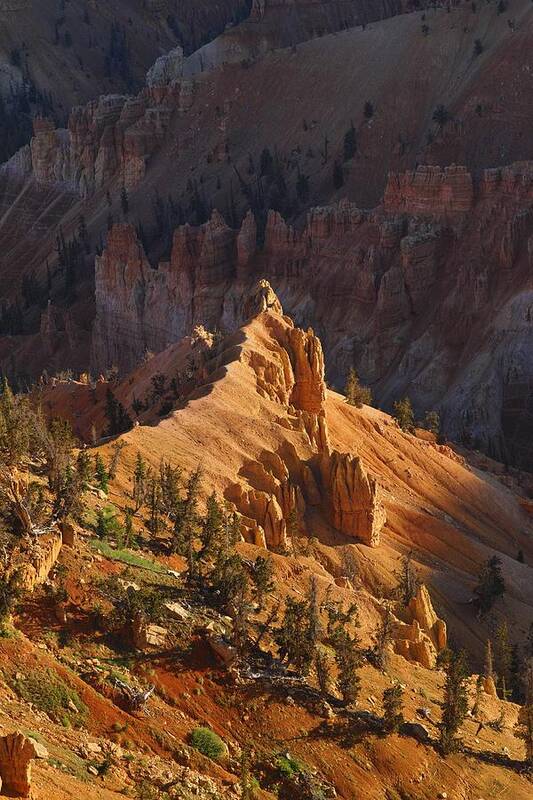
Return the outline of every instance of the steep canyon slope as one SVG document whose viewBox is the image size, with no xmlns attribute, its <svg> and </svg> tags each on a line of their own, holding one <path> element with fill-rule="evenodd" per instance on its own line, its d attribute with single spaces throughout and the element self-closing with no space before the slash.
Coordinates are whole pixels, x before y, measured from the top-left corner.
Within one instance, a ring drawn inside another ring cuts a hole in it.
<svg viewBox="0 0 533 800">
<path fill-rule="evenodd" d="M 361 671 L 363 690 L 357 709 L 362 719 L 372 719 L 379 708 L 378 696 L 392 679 L 406 686 L 406 719 L 416 723 L 423 703 L 427 728 L 433 736 L 443 675 L 434 668 L 436 653 L 447 639 L 442 617 L 454 642 L 468 647 L 474 670 L 480 663 L 490 620 L 479 620 L 471 600 L 477 573 L 489 555 L 501 557 L 508 591 L 493 613 L 508 620 L 513 639 L 524 641 L 533 606 L 530 580 L 532 519 L 526 498 L 528 478 L 485 459 L 467 459 L 423 433 L 404 434 L 390 417 L 374 408 L 351 408 L 342 396 L 326 388 L 321 344 L 312 332 L 296 328 L 265 281 L 246 295 L 246 324 L 231 336 L 218 340 L 198 329 L 192 338 L 171 345 L 121 380 L 91 384 L 56 380 L 42 387 L 42 403 L 49 413 L 68 415 L 84 436 L 93 425 L 103 431 L 108 387 L 134 417 L 137 399 L 143 402 L 139 426 L 97 449 L 108 464 L 118 442 L 123 449 L 108 498 L 96 498 L 96 507 L 123 509 L 131 500 L 131 476 L 139 453 L 156 470 L 162 458 L 188 475 L 201 465 L 202 497 L 215 491 L 240 510 L 242 540 L 237 549 L 251 563 L 258 553 L 274 558 L 276 596 L 301 598 L 314 575 L 320 597 L 347 603 L 356 601 L 360 612 L 362 644 L 367 647 L 384 612 L 403 555 L 410 551 L 419 576 L 430 589 L 421 591 L 407 618 L 395 617 L 395 636 L 386 675 L 367 664 Z M 466 753 L 443 760 L 426 744 L 416 743 L 407 736 L 382 738 L 346 728 L 340 709 L 325 723 L 292 682 L 284 694 L 261 670 L 227 687 L 227 674 L 204 651 L 183 662 L 175 674 L 172 659 L 150 651 L 141 657 L 154 662 L 153 680 L 158 688 L 149 719 L 137 718 L 131 750 L 141 742 L 151 749 L 162 720 L 176 747 L 200 716 L 233 746 L 250 738 L 258 752 L 282 747 L 314 769 L 346 800 L 388 797 L 400 790 L 422 800 L 444 793 L 463 800 L 501 790 L 520 800 L 529 796 L 530 782 L 515 771 L 522 751 L 510 735 L 518 707 L 483 693 L 481 719 L 506 718 L 503 730 L 476 735 L 479 720 L 469 718 L 464 727 Z M 108 700 L 93 716 L 123 722 Z M 71 570 L 86 546 L 82 531 L 77 549 L 63 557 Z M 111 551 L 96 568 L 121 571 Z M 141 581 L 143 572 L 130 566 L 122 579 Z M 86 592 L 69 613 L 80 614 L 89 601 Z M 211 772 L 212 779 L 233 781 L 234 760 L 224 776 Z M 83 695 L 92 710 L 96 699 L 85 687 Z M 255 714 L 238 711 L 253 698 Z M 84 583 L 93 568 L 85 554 Z M 91 734 L 107 735 L 92 722 Z M 31 613 L 21 623 L 29 629 Z M 520 548 L 526 564 L 516 560 Z M 154 376 L 160 388 L 154 395 Z"/>
<path fill-rule="evenodd" d="M 200 324 L 229 331 L 241 322 L 238 311 L 243 283 L 267 275 L 298 322 L 314 325 L 324 341 L 329 380 L 341 387 L 349 367 L 354 364 L 385 408 L 400 394 L 410 392 L 419 412 L 438 406 L 447 433 L 523 465 L 530 464 L 529 256 L 531 189 L 531 82 L 528 69 L 533 11 L 529 2 L 514 2 L 504 15 L 492 4 L 408 13 L 266 53 L 247 64 L 227 64 L 189 78 L 180 52 L 174 50 L 137 97 L 110 95 L 72 112 L 67 130 L 56 130 L 50 120 L 37 120 L 32 145 L 19 152 L 1 171 L 2 273 L 6 278 L 0 359 L 12 377 L 86 367 L 131 369 L 146 350 L 159 350 Z M 58 229 L 67 243 L 79 233 L 82 218 L 85 241 L 73 258 L 57 251 Z M 130 232 L 107 233 L 116 221 L 127 216 Z M 418 163 L 448 166 L 455 161 L 465 166 L 443 169 L 416 168 Z M 269 5 L 263 16 L 256 8 L 248 25 L 263 24 Z M 502 87 L 496 102 L 491 81 L 496 74 Z M 200 230 L 178 226 L 183 221 L 206 224 Z M 126 213 L 120 199 L 123 185 L 127 193 Z M 330 205 L 308 212 L 318 201 Z"/>
</svg>

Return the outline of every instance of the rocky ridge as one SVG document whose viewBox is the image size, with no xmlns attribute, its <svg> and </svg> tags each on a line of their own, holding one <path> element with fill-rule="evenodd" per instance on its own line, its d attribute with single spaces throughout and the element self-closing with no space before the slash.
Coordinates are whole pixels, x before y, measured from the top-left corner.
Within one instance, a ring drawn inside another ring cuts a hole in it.
<svg viewBox="0 0 533 800">
<path fill-rule="evenodd" d="M 529 161 L 499 170 L 487 170 L 476 183 L 464 168 L 421 167 L 414 173 L 390 176 L 382 206 L 370 212 L 344 201 L 334 206 L 310 210 L 304 230 L 296 231 L 276 212 L 268 213 L 262 249 L 257 245 L 257 224 L 249 211 L 239 231 L 231 230 L 217 211 L 202 228 L 177 228 L 169 261 L 152 270 L 131 226 L 118 226 L 110 233 L 106 249 L 96 265 L 96 317 L 93 334 L 94 362 L 98 369 L 115 365 L 122 371 L 131 369 L 147 351 L 159 351 L 198 325 L 230 331 L 243 322 L 244 299 L 258 276 L 266 275 L 298 324 L 319 329 L 325 348 L 329 377 L 341 385 L 350 366 L 355 365 L 363 381 L 371 385 L 378 400 L 387 403 L 402 393 L 409 393 L 420 411 L 438 407 L 447 433 L 526 464 L 529 456 L 523 444 L 530 423 L 525 398 L 532 379 L 525 354 L 529 337 L 529 274 L 531 262 L 533 225 L 529 204 L 533 189 L 533 175 Z M 489 407 L 485 401 L 487 391 L 492 397 Z M 496 347 L 498 359 L 489 357 Z"/>
</svg>

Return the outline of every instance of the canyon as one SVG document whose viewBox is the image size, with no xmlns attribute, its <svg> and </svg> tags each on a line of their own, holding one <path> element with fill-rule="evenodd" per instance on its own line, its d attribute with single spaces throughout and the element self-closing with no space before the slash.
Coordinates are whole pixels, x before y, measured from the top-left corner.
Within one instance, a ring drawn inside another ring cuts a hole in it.
<svg viewBox="0 0 533 800">
<path fill-rule="evenodd" d="M 533 685 L 533 80 L 533 6 L 529 0 L 421 4 L 416 0 L 0 0 L 0 388 L 0 794 L 44 800 L 344 800 L 527 799 L 531 796 Z"/>
<path fill-rule="evenodd" d="M 108 95 L 73 110 L 66 130 L 57 129 L 49 119 L 36 119 L 33 140 L 4 165 L 0 174 L 6 309 L 19 320 L 0 341 L 0 361 L 12 375 L 14 362 L 25 363 L 24 381 L 43 371 L 85 368 L 131 370 L 146 352 L 158 352 L 199 325 L 228 332 L 242 323 L 241 301 L 251 283 L 267 277 L 298 325 L 313 326 L 324 342 L 328 379 L 340 389 L 352 365 L 384 408 L 409 393 L 419 414 L 438 409 L 446 435 L 523 467 L 530 465 L 530 367 L 531 163 L 524 159 L 530 151 L 528 137 L 514 122 L 515 108 L 526 108 L 529 86 L 524 70 L 514 67 L 529 37 L 530 6 L 518 4 L 512 32 L 492 9 L 435 9 L 430 37 L 458 50 L 449 78 L 460 87 L 446 103 L 450 121 L 429 126 L 432 137 L 423 142 L 431 110 L 447 93 L 436 94 L 432 80 L 453 62 L 436 51 L 426 65 L 427 94 L 418 90 L 418 115 L 414 119 L 406 96 L 415 89 L 417 60 L 406 61 L 402 84 L 392 80 L 392 59 L 371 60 L 384 50 L 373 39 L 383 35 L 399 59 L 406 58 L 413 38 L 420 36 L 416 14 L 407 13 L 373 24 L 370 30 L 351 29 L 302 42 L 295 53 L 281 49 L 258 58 L 248 69 L 229 63 L 199 74 L 187 75 L 187 59 L 178 47 L 157 62 L 138 96 Z M 57 259 L 57 230 L 68 241 L 76 232 L 81 214 L 88 232 L 85 252 L 78 257 L 76 298 L 64 294 L 65 267 Z M 307 200 L 275 198 L 273 178 L 256 176 L 265 146 L 279 158 L 285 184 L 296 174 L 307 174 Z M 498 108 L 483 101 L 484 78 L 500 61 L 514 88 Z M 465 34 L 473 43 L 477 29 L 471 23 L 488 25 L 493 42 L 475 66 L 455 39 L 457 28 L 466 22 Z M 479 123 L 490 129 L 503 113 L 508 121 L 505 148 L 479 147 Z M 303 75 L 335 109 L 327 124 L 317 121 L 313 101 L 301 93 Z M 376 110 L 370 119 L 350 122 L 354 100 L 344 112 L 341 96 L 371 97 Z M 254 87 L 272 87 L 279 73 L 286 75 L 280 104 L 263 104 Z M 291 7 L 258 4 L 242 30 Z M 337 143 L 352 124 L 356 149 L 343 161 Z M 343 165 L 343 187 L 331 191 L 332 160 Z M 42 298 L 38 303 L 18 299 L 25 279 Z M 392 140 L 391 114 L 400 113 L 401 147 Z M 357 85 L 373 73 L 380 76 L 379 98 L 369 82 L 363 93 Z M 128 192 L 129 220 L 120 222 L 120 189 Z M 285 108 L 300 107 L 288 130 Z M 238 96 L 231 89 L 236 71 L 240 72 Z M 333 74 L 350 82 L 333 88 Z M 244 124 L 247 117 L 256 119 L 257 129 Z M 263 142 L 251 144 L 259 128 Z M 325 140 L 329 152 L 317 158 Z M 191 218 L 183 227 L 179 215 Z"/>
</svg>

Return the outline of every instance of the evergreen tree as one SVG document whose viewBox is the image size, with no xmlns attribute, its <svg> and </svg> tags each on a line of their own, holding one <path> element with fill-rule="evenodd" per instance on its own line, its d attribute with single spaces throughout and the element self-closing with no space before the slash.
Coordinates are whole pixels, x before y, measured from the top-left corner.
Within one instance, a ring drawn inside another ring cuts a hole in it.
<svg viewBox="0 0 533 800">
<path fill-rule="evenodd" d="M 398 683 L 383 691 L 383 708 L 384 712 L 383 723 L 385 731 L 390 732 L 397 732 L 404 721 L 402 710 L 403 702 L 403 688 Z"/>
<path fill-rule="evenodd" d="M 121 189 L 120 202 L 121 200 L 121 207 L 124 218 L 128 219 L 127 218 L 129 213 L 129 199 L 127 191 L 125 186 L 123 185 Z"/>
<path fill-rule="evenodd" d="M 251 773 L 250 767 L 251 755 L 250 748 L 246 746 L 242 748 L 240 760 L 240 794 L 241 800 L 253 800 L 256 796 L 256 790 L 255 792 L 256 782 Z"/>
<path fill-rule="evenodd" d="M 412 599 L 416 596 L 419 586 L 419 581 L 412 563 L 412 554 L 410 553 L 401 558 L 401 568 L 400 572 L 395 574 L 398 580 L 398 585 L 396 589 L 396 594 L 406 608 Z"/>
<path fill-rule="evenodd" d="M 344 704 L 349 705 L 356 701 L 360 692 L 360 678 L 358 672 L 361 665 L 361 655 L 359 649 L 359 640 L 357 636 L 351 636 L 344 627 L 338 627 L 335 632 L 332 641 L 335 653 L 335 657 L 338 673 L 337 682 Z"/>
<path fill-rule="evenodd" d="M 526 689 L 525 692 L 525 700 L 523 705 L 519 712 L 517 724 L 515 728 L 515 735 L 519 738 L 523 740 L 525 748 L 525 760 L 529 767 L 533 769 L 533 661 L 530 661 L 527 670 L 525 678 Z"/>
<path fill-rule="evenodd" d="M 251 577 L 254 585 L 254 598 L 257 604 L 259 611 L 263 610 L 266 596 L 272 593 L 274 589 L 273 576 L 274 571 L 273 566 L 272 559 L 258 556 L 255 561 L 252 567 Z"/>
<path fill-rule="evenodd" d="M 409 398 L 406 397 L 395 402 L 393 406 L 393 415 L 401 429 L 410 433 L 414 432 L 415 426 L 413 407 Z"/>
<path fill-rule="evenodd" d="M 314 647 L 308 636 L 308 604 L 304 601 L 298 601 L 288 596 L 286 600 L 284 616 L 281 627 L 277 630 L 274 638 L 278 647 L 280 659 L 295 667 L 298 673 L 305 675 L 309 672 L 314 656 Z"/>
<path fill-rule="evenodd" d="M 505 594 L 505 583 L 502 572 L 502 564 L 501 559 L 497 556 L 492 556 L 487 561 L 480 572 L 477 585 L 474 589 L 474 593 L 479 611 L 480 615 L 484 615 L 490 611 L 497 599 Z"/>
<path fill-rule="evenodd" d="M 231 614 L 233 622 L 232 631 L 232 643 L 241 658 L 247 653 L 249 642 L 249 619 L 252 607 L 250 602 L 249 589 L 249 579 L 244 569 L 241 564 L 241 568 L 238 581 L 232 589 L 231 594 L 228 598 L 231 602 Z"/>
<path fill-rule="evenodd" d="M 389 646 L 392 641 L 393 635 L 393 617 L 390 609 L 387 607 L 375 633 L 373 639 L 373 656 L 375 665 L 382 670 L 386 669 L 389 658 Z"/>
<path fill-rule="evenodd" d="M 98 487 L 105 493 L 107 494 L 109 490 L 109 476 L 102 457 L 98 452 L 95 457 L 95 475 Z"/>
<path fill-rule="evenodd" d="M 344 173 L 343 169 L 342 164 L 335 160 L 333 168 L 333 185 L 336 190 L 340 189 L 344 184 Z"/>
<path fill-rule="evenodd" d="M 369 120 L 373 117 L 375 109 L 371 101 L 367 100 L 364 105 L 364 115 L 367 120 Z"/>
<path fill-rule="evenodd" d="M 135 505 L 134 512 L 137 513 L 143 505 L 144 505 L 147 493 L 147 478 L 148 472 L 146 464 L 140 452 L 137 452 L 136 462 L 133 477 L 132 499 L 133 499 Z"/>
<path fill-rule="evenodd" d="M 324 649 L 319 648 L 316 652 L 315 657 L 314 666 L 318 685 L 323 696 L 328 696 L 331 690 L 333 681 L 332 677 L 331 660 L 327 653 Z"/>
<path fill-rule="evenodd" d="M 198 562 L 200 566 L 204 563 L 214 559 L 216 554 L 221 548 L 221 540 L 224 534 L 224 515 L 214 492 L 207 500 L 207 510 L 199 531 L 199 537 L 201 546 L 198 555 Z"/>
<path fill-rule="evenodd" d="M 451 118 L 450 113 L 443 104 L 439 104 L 435 109 L 432 117 L 433 121 L 438 124 L 439 128 L 443 128 L 446 124 Z"/>
<path fill-rule="evenodd" d="M 190 477 L 187 484 L 187 493 L 174 523 L 173 542 L 173 549 L 188 559 L 188 581 L 195 580 L 197 560 L 196 544 L 198 536 L 199 524 L 198 505 L 201 476 L 201 471 L 199 467 Z"/>
<path fill-rule="evenodd" d="M 65 472 L 71 461 L 72 457 L 72 451 L 75 444 L 75 440 L 70 425 L 66 420 L 58 419 L 53 419 L 49 425 L 45 443 L 46 453 L 46 470 L 50 491 L 57 496 L 61 488 L 65 477 Z"/>
<path fill-rule="evenodd" d="M 446 667 L 446 677 L 441 721 L 440 726 L 440 746 L 443 754 L 447 755 L 457 750 L 461 744 L 456 736 L 466 716 L 468 709 L 466 683 L 467 671 L 464 652 L 460 652 L 452 652 Z"/>
<path fill-rule="evenodd" d="M 123 524 L 124 532 L 124 546 L 127 548 L 132 548 L 136 546 L 136 539 L 133 525 L 134 511 L 130 506 L 125 509 L 124 526 Z"/>
<path fill-rule="evenodd" d="M 91 481 L 93 476 L 90 452 L 86 449 L 81 449 L 78 454 L 76 462 L 76 470 L 79 478 L 84 488 L 86 489 Z"/>
<path fill-rule="evenodd" d="M 500 697 L 504 700 L 508 699 L 510 683 L 510 671 L 512 654 L 509 639 L 507 620 L 503 619 L 497 629 L 495 639 L 495 658 L 496 672 L 498 680 L 498 686 Z"/>
<path fill-rule="evenodd" d="M 428 411 L 425 416 L 423 425 L 425 429 L 432 433 L 438 438 L 440 434 L 440 419 L 439 414 L 435 411 Z"/>
<path fill-rule="evenodd" d="M 158 478 L 151 470 L 148 475 L 147 482 L 148 491 L 147 492 L 147 502 L 149 513 L 148 528 L 154 536 L 158 536 L 161 532 L 163 526 L 162 524 L 161 505 L 162 497 L 161 486 Z"/>
<path fill-rule="evenodd" d="M 361 386 L 358 376 L 353 366 L 349 371 L 345 389 L 346 400 L 348 404 L 360 408 L 365 404 L 370 405 L 372 401 L 371 389 Z"/>
<path fill-rule="evenodd" d="M 116 478 L 118 467 L 120 461 L 122 450 L 127 446 L 126 442 L 122 441 L 114 442 L 111 447 L 112 455 L 108 471 L 110 480 L 114 480 Z"/>
<path fill-rule="evenodd" d="M 479 712 L 479 709 L 483 692 L 484 686 L 484 680 L 483 675 L 479 674 L 476 680 L 475 694 L 475 698 L 473 706 L 471 711 L 472 717 L 476 717 Z"/>
<path fill-rule="evenodd" d="M 524 664 L 520 647 L 518 643 L 514 643 L 511 648 L 511 653 L 509 673 L 511 697 L 511 701 L 518 704 L 523 702 L 522 679 L 524 670 Z"/>
<path fill-rule="evenodd" d="M 350 128 L 346 132 L 344 136 L 343 147 L 343 158 L 345 162 L 351 159 L 356 155 L 357 149 L 357 145 L 356 132 L 353 123 L 351 123 Z"/>
<path fill-rule="evenodd" d="M 113 436 L 122 433 L 130 429 L 132 425 L 131 418 L 122 404 L 117 399 L 109 387 L 106 394 L 106 416 L 108 421 L 107 436 Z"/>
</svg>

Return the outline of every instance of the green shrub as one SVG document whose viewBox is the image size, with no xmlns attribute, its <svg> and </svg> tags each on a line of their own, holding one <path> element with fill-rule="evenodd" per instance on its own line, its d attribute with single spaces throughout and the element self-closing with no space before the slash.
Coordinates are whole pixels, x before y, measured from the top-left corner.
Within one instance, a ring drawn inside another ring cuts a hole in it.
<svg viewBox="0 0 533 800">
<path fill-rule="evenodd" d="M 81 727 L 87 720 L 89 710 L 80 698 L 77 692 L 66 684 L 53 670 L 47 670 L 31 672 L 20 678 L 14 678 L 9 682 L 12 689 L 17 693 L 20 698 L 29 703 L 39 710 L 44 712 L 66 727 Z"/>
<path fill-rule="evenodd" d="M 214 760 L 218 760 L 226 751 L 226 746 L 221 738 L 210 729 L 203 727 L 198 727 L 191 733 L 190 742 L 192 746 L 204 755 Z"/>
<path fill-rule="evenodd" d="M 276 767 L 284 778 L 291 779 L 296 775 L 305 772 L 305 765 L 301 762 L 287 754 L 281 754 L 276 757 Z"/>
</svg>

